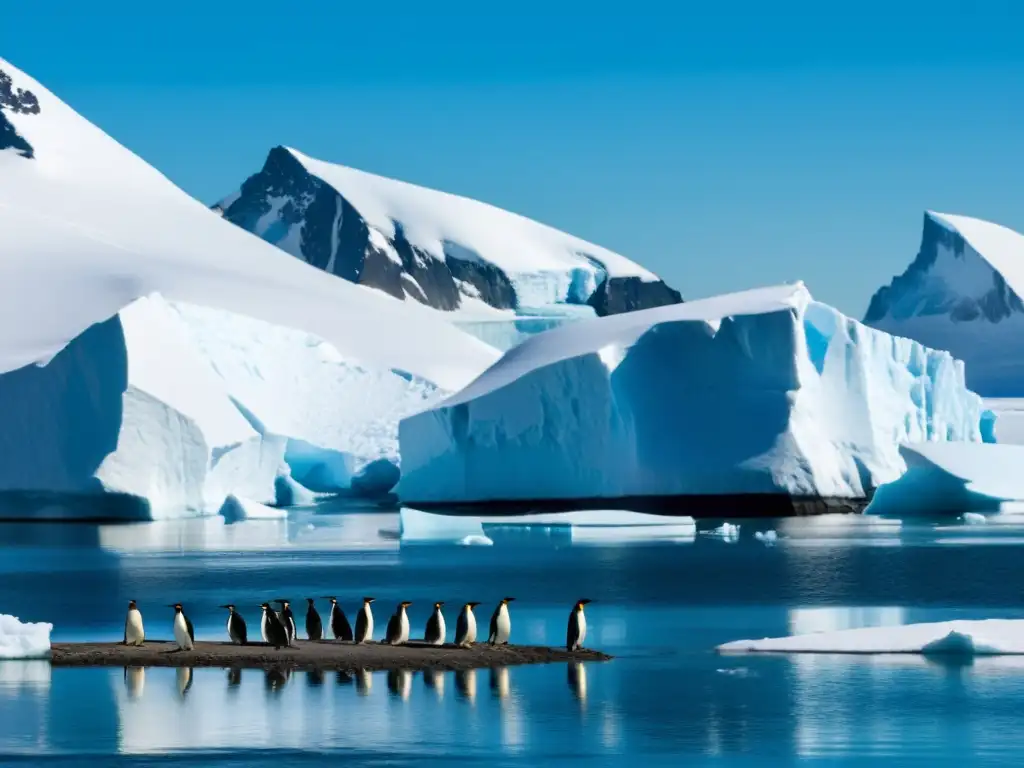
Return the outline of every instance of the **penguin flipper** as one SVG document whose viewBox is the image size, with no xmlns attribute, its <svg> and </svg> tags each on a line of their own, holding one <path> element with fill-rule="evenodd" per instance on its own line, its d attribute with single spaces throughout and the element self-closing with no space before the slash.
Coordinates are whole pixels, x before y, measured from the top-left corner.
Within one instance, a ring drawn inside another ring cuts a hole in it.
<svg viewBox="0 0 1024 768">
<path fill-rule="evenodd" d="M 238 618 L 239 626 L 238 633 L 241 646 L 247 644 L 247 626 L 244 619 L 239 615 Z"/>
<path fill-rule="evenodd" d="M 350 642 L 354 640 L 354 634 L 351 626 L 344 612 L 339 609 L 340 615 L 340 639 Z"/>
<path fill-rule="evenodd" d="M 392 643 L 397 640 L 400 630 L 398 616 L 392 616 L 389 620 L 386 630 L 386 643 Z"/>
<path fill-rule="evenodd" d="M 496 641 L 497 635 L 497 622 L 498 614 L 496 611 L 492 616 L 490 621 L 489 630 L 489 635 L 488 642 L 493 645 Z"/>
<path fill-rule="evenodd" d="M 193 624 L 187 616 L 184 616 L 184 619 L 190 640 L 194 643 L 195 641 Z"/>
</svg>

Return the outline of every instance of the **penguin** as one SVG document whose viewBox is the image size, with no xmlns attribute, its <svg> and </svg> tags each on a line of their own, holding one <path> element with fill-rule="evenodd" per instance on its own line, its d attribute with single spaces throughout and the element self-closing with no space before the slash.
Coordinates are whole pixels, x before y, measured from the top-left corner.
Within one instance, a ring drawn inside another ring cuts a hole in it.
<svg viewBox="0 0 1024 768">
<path fill-rule="evenodd" d="M 287 630 L 277 615 L 271 608 L 269 603 L 262 603 L 260 606 L 263 611 L 267 637 L 267 642 L 272 645 L 278 650 L 289 645 Z"/>
<path fill-rule="evenodd" d="M 478 602 L 469 602 L 464 605 L 462 612 L 459 615 L 457 622 L 455 640 L 456 645 L 462 647 L 469 647 L 476 642 L 477 634 L 477 624 L 473 609 L 481 603 Z"/>
<path fill-rule="evenodd" d="M 294 645 L 297 631 L 293 613 L 290 608 L 290 601 L 281 599 L 278 599 L 273 602 L 279 603 L 282 608 L 278 615 L 287 632 L 289 646 Z"/>
<path fill-rule="evenodd" d="M 445 601 L 434 602 L 434 611 L 428 620 L 425 631 L 424 638 L 425 642 L 432 645 L 443 645 L 446 638 L 446 625 L 442 610 Z"/>
<path fill-rule="evenodd" d="M 169 606 L 175 609 L 175 616 L 173 624 L 173 632 L 174 640 L 178 647 L 178 650 L 193 650 L 194 646 L 194 631 L 192 623 L 184 613 L 182 604 L 178 603 Z"/>
<path fill-rule="evenodd" d="M 306 598 L 308 606 L 306 615 L 305 626 L 308 638 L 311 641 L 318 642 L 322 640 L 323 636 L 323 628 L 321 618 L 315 607 L 313 598 Z"/>
<path fill-rule="evenodd" d="M 385 642 L 391 645 L 400 645 L 408 642 L 410 632 L 409 621 L 406 608 L 413 603 L 408 601 L 404 601 L 398 604 L 395 614 L 389 620 L 386 631 Z"/>
<path fill-rule="evenodd" d="M 587 629 L 587 625 L 583 607 L 593 601 L 589 599 L 580 599 L 576 603 L 574 608 L 569 616 L 567 631 L 566 646 L 567 651 L 571 652 L 583 649 L 583 644 L 585 640 Z"/>
<path fill-rule="evenodd" d="M 242 645 L 247 645 L 247 626 L 245 621 L 241 614 L 237 612 L 235 604 L 227 604 L 219 606 L 228 610 L 229 614 L 226 625 L 227 632 L 230 640 L 233 644 Z"/>
<path fill-rule="evenodd" d="M 354 638 L 352 628 L 344 612 L 334 596 L 323 597 L 331 602 L 330 626 L 334 639 L 351 642 Z"/>
<path fill-rule="evenodd" d="M 131 600 L 128 605 L 128 609 L 125 621 L 124 636 L 124 645 L 142 646 L 144 642 L 145 636 L 141 612 L 139 611 L 135 600 Z"/>
<path fill-rule="evenodd" d="M 372 597 L 364 597 L 362 608 L 357 616 L 354 637 L 354 642 L 358 644 L 366 643 L 372 639 L 374 624 L 371 604 L 376 599 Z"/>
<path fill-rule="evenodd" d="M 508 603 L 514 601 L 515 597 L 506 597 L 501 600 L 491 617 L 488 642 L 492 645 L 507 645 L 509 640 L 511 629 L 511 622 L 508 607 Z"/>
</svg>

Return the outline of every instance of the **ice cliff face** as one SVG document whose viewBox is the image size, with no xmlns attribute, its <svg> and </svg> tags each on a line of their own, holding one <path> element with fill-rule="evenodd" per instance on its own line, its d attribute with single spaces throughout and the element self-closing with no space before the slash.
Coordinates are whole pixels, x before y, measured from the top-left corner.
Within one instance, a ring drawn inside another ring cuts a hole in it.
<svg viewBox="0 0 1024 768">
<path fill-rule="evenodd" d="M 214 206 L 225 218 L 316 267 L 352 282 L 375 288 L 400 299 L 410 298 L 442 311 L 518 310 L 557 304 L 590 306 L 598 316 L 681 302 L 680 295 L 648 271 L 614 253 L 532 221 L 485 204 L 319 161 L 282 146 L 270 151 L 262 170 L 245 181 L 239 191 Z"/>
<path fill-rule="evenodd" d="M 808 498 L 863 499 L 880 484 L 897 478 L 906 467 L 898 446 L 909 441 L 981 440 L 981 398 L 965 389 L 962 365 L 949 355 L 869 328 L 816 301 L 801 284 L 757 290 L 562 327 L 524 341 L 462 391 L 430 410 L 403 420 L 399 431 L 404 470 L 398 493 L 409 504 L 507 500 L 598 499 L 769 494 Z"/>
<path fill-rule="evenodd" d="M 1024 395 L 1024 304 L 1020 298 L 1024 291 L 1024 237 L 996 224 L 966 217 L 929 212 L 925 215 L 920 251 L 907 270 L 873 296 L 863 322 L 867 325 L 914 339 L 934 348 L 946 349 L 965 362 L 968 386 L 985 396 L 1008 397 Z"/>
</svg>

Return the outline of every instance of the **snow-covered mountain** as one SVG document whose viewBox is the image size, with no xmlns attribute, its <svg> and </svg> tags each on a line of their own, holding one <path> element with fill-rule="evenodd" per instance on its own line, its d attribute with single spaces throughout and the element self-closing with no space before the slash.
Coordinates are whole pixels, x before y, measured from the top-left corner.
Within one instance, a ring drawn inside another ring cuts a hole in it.
<svg viewBox="0 0 1024 768">
<path fill-rule="evenodd" d="M 257 501 L 273 501 L 275 478 L 288 477 L 290 451 L 301 470 L 326 483 L 348 481 L 377 458 L 394 459 L 398 419 L 436 390 L 455 389 L 474 378 L 498 357 L 497 351 L 441 319 L 437 312 L 335 279 L 216 216 L 24 73 L 0 59 L 0 375 L 0 445 L 6 458 L 0 465 L 0 493 L 27 493 L 32 500 L 48 494 L 111 494 L 141 502 L 126 513 L 173 514 L 218 504 L 217 496 L 259 488 Z M 267 370 L 276 356 L 304 372 L 300 378 Z M 311 418 L 310 392 L 337 393 L 345 377 L 344 397 L 325 396 Z M 349 424 L 358 424 L 373 445 L 346 433 Z M 262 337 L 264 356 L 245 355 Z"/>
<path fill-rule="evenodd" d="M 1024 265 L 1024 236 L 998 224 L 963 216 L 926 212 L 919 252 L 908 268 L 873 296 L 863 323 L 897 335 L 908 337 L 934 348 L 945 349 L 966 363 L 967 386 L 986 397 L 1024 397 Z"/>
<path fill-rule="evenodd" d="M 262 169 L 243 183 L 240 190 L 213 206 L 228 220 L 324 271 L 403 299 L 408 297 L 439 310 L 480 315 L 491 309 L 513 311 L 521 315 L 546 314 L 551 304 L 590 307 L 599 316 L 681 302 L 681 296 L 652 273 L 618 254 L 529 219 L 472 199 L 428 189 L 312 158 L 292 148 L 272 148 Z"/>
</svg>

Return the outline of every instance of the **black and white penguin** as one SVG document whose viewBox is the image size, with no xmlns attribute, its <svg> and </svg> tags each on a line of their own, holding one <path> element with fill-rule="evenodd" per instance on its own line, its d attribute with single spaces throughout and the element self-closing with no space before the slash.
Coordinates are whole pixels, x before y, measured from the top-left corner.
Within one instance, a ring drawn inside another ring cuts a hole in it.
<svg viewBox="0 0 1024 768">
<path fill-rule="evenodd" d="M 442 610 L 445 601 L 434 602 L 434 610 L 427 623 L 424 635 L 424 641 L 429 644 L 436 645 L 443 645 L 446 638 L 446 625 Z"/>
<path fill-rule="evenodd" d="M 289 645 L 287 630 L 275 612 L 271 608 L 269 603 L 262 603 L 260 606 L 263 611 L 267 637 L 267 642 L 272 645 L 278 650 Z"/>
<path fill-rule="evenodd" d="M 307 602 L 307 610 L 305 624 L 308 640 L 318 642 L 323 639 L 323 628 L 321 618 L 315 607 L 313 598 L 306 598 Z"/>
<path fill-rule="evenodd" d="M 357 615 L 354 636 L 354 642 L 360 644 L 368 642 L 372 640 L 374 626 L 373 615 L 371 605 L 375 598 L 371 597 L 364 597 L 362 607 Z"/>
<path fill-rule="evenodd" d="M 511 623 L 508 604 L 516 599 L 513 597 L 505 597 L 500 602 L 491 617 L 488 642 L 492 645 L 503 645 L 508 644 L 511 631 Z"/>
<path fill-rule="evenodd" d="M 142 646 L 144 642 L 145 636 L 141 612 L 139 611 L 135 600 L 131 600 L 129 603 L 125 621 L 124 636 L 124 645 Z"/>
<path fill-rule="evenodd" d="M 351 642 L 354 638 L 352 628 L 344 612 L 334 596 L 328 596 L 322 599 L 327 599 L 331 602 L 330 625 L 334 639 Z"/>
<path fill-rule="evenodd" d="M 184 613 L 182 604 L 178 603 L 169 606 L 175 609 L 175 616 L 173 624 L 173 632 L 174 640 L 178 647 L 178 650 L 193 650 L 194 646 L 194 631 L 192 623 Z"/>
<path fill-rule="evenodd" d="M 409 601 L 404 601 L 398 604 L 395 614 L 389 620 L 386 631 L 385 642 L 391 645 L 399 645 L 407 643 L 409 639 L 410 629 L 409 621 L 406 608 L 413 603 Z"/>
<path fill-rule="evenodd" d="M 234 644 L 243 645 L 247 645 L 247 626 L 245 621 L 241 614 L 237 612 L 235 604 L 227 604 L 219 606 L 229 611 L 226 627 L 230 641 Z"/>
<path fill-rule="evenodd" d="M 273 601 L 281 605 L 281 610 L 279 613 L 280 620 L 285 627 L 288 635 L 288 645 L 294 645 L 297 633 L 296 625 L 293 614 L 290 608 L 290 601 L 286 600 L 278 599 Z"/>
<path fill-rule="evenodd" d="M 591 599 L 581 599 L 576 602 L 575 606 L 569 616 L 567 629 L 566 646 L 567 650 L 571 652 L 582 649 L 585 640 L 587 629 L 587 625 L 584 610 L 584 605 L 591 603 Z"/>
<path fill-rule="evenodd" d="M 455 640 L 456 645 L 463 647 L 469 647 L 476 642 L 477 636 L 477 624 L 475 615 L 472 609 L 481 604 L 478 602 L 468 602 L 464 606 L 458 617 L 457 622 Z"/>
</svg>

